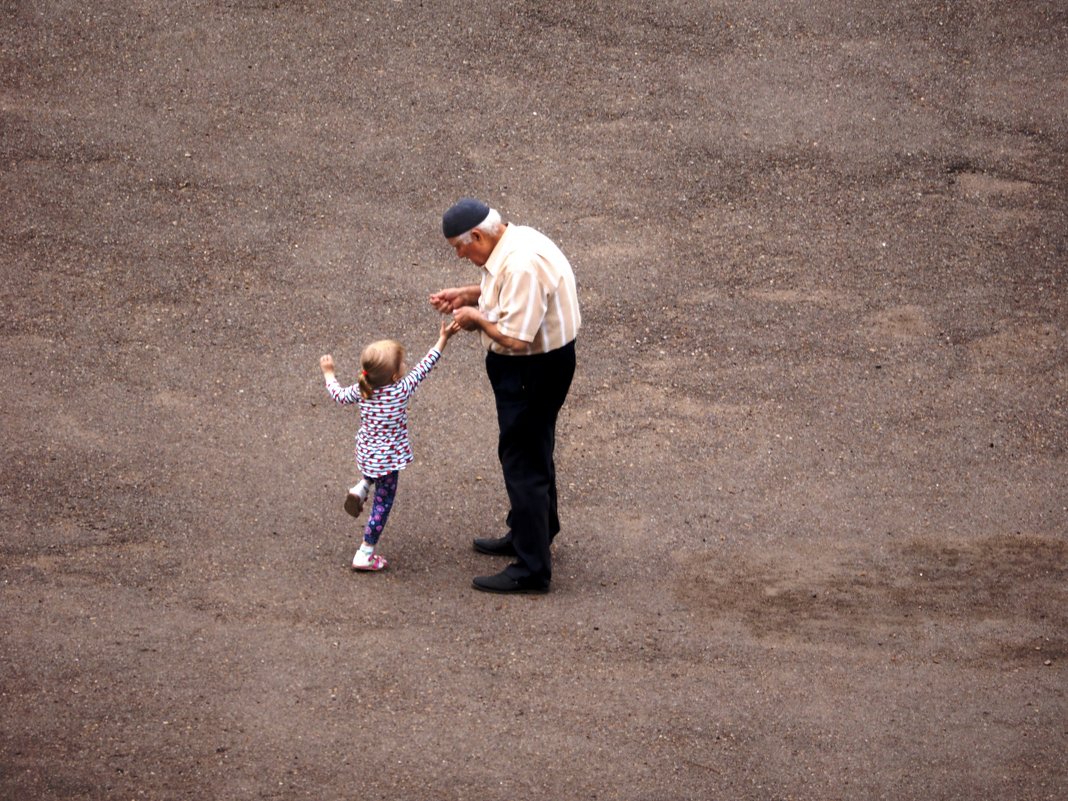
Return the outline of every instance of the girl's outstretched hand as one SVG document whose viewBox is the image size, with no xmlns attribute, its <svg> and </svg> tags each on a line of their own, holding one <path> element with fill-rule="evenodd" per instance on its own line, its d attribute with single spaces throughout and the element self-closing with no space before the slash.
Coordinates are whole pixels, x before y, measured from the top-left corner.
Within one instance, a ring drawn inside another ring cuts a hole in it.
<svg viewBox="0 0 1068 801">
<path fill-rule="evenodd" d="M 460 331 L 461 329 L 454 319 L 444 316 L 441 322 L 440 333 L 441 336 L 447 339 Z"/>
<path fill-rule="evenodd" d="M 452 336 L 460 330 L 455 321 L 448 317 L 443 317 L 440 325 L 438 341 L 435 346 L 439 351 L 443 351 L 447 343 Z"/>
<path fill-rule="evenodd" d="M 327 354 L 320 357 L 320 367 L 324 375 L 333 373 L 335 368 L 333 358 L 331 354 Z"/>
</svg>

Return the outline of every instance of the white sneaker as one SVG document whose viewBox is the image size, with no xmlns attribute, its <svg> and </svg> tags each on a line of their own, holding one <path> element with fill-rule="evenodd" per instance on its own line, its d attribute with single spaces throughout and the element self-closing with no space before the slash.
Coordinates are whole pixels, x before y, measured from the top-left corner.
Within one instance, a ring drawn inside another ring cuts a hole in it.
<svg viewBox="0 0 1068 801">
<path fill-rule="evenodd" d="M 387 567 L 388 563 L 386 559 L 373 552 L 369 554 L 361 550 L 355 554 L 352 563 L 352 569 L 360 571 L 378 571 Z"/>
</svg>

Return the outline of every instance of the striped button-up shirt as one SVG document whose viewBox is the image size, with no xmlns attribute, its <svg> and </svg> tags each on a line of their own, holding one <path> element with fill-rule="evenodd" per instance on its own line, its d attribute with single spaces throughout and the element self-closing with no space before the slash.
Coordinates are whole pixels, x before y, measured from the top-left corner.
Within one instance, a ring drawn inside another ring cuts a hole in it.
<svg viewBox="0 0 1068 801">
<path fill-rule="evenodd" d="M 573 271 L 566 257 L 550 239 L 533 228 L 509 224 L 486 262 L 480 287 L 479 309 L 505 335 L 529 343 L 529 349 L 519 354 L 501 347 L 486 334 L 482 334 L 482 342 L 489 350 L 506 355 L 521 355 L 542 353 L 558 349 L 575 339 L 581 324 L 581 319 Z"/>
<path fill-rule="evenodd" d="M 359 404 L 361 424 L 356 436 L 355 456 L 358 470 L 364 477 L 377 478 L 403 468 L 414 459 L 408 428 L 408 406 L 412 395 L 420 383 L 430 372 L 442 355 L 436 348 L 432 348 L 425 357 L 404 377 L 392 384 L 376 388 L 369 399 L 361 398 L 358 384 L 343 388 L 336 379 L 326 381 L 328 390 L 338 404 Z"/>
</svg>

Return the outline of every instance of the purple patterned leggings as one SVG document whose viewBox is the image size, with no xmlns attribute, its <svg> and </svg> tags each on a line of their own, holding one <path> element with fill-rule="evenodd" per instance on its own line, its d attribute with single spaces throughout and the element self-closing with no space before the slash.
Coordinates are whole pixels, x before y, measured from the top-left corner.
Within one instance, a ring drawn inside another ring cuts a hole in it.
<svg viewBox="0 0 1068 801">
<path fill-rule="evenodd" d="M 366 543 L 373 546 L 377 544 L 388 519 L 395 497 L 398 484 L 399 471 L 394 471 L 385 475 L 372 479 L 366 476 L 365 479 L 374 483 L 374 492 L 371 502 L 363 539 Z"/>
</svg>

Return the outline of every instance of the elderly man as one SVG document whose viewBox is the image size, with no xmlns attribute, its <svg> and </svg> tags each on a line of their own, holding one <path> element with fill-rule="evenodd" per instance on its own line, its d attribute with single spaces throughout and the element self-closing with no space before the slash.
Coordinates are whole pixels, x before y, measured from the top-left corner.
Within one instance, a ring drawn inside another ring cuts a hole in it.
<svg viewBox="0 0 1068 801">
<path fill-rule="evenodd" d="M 560 530 L 554 459 L 556 421 L 571 384 L 576 364 L 575 341 L 581 322 L 574 276 L 567 258 L 550 239 L 532 228 L 503 222 L 498 212 L 480 201 L 464 197 L 445 212 L 442 222 L 443 234 L 457 255 L 481 268 L 481 284 L 441 290 L 430 297 L 431 306 L 444 313 L 451 312 L 458 325 L 467 330 L 478 330 L 487 352 L 486 369 L 495 397 L 499 430 L 498 453 L 511 507 L 507 517 L 508 532 L 500 539 L 474 539 L 474 548 L 483 553 L 515 557 L 515 561 L 499 574 L 474 577 L 472 586 L 481 591 L 504 593 L 548 591 L 551 579 L 550 542 Z"/>
</svg>

